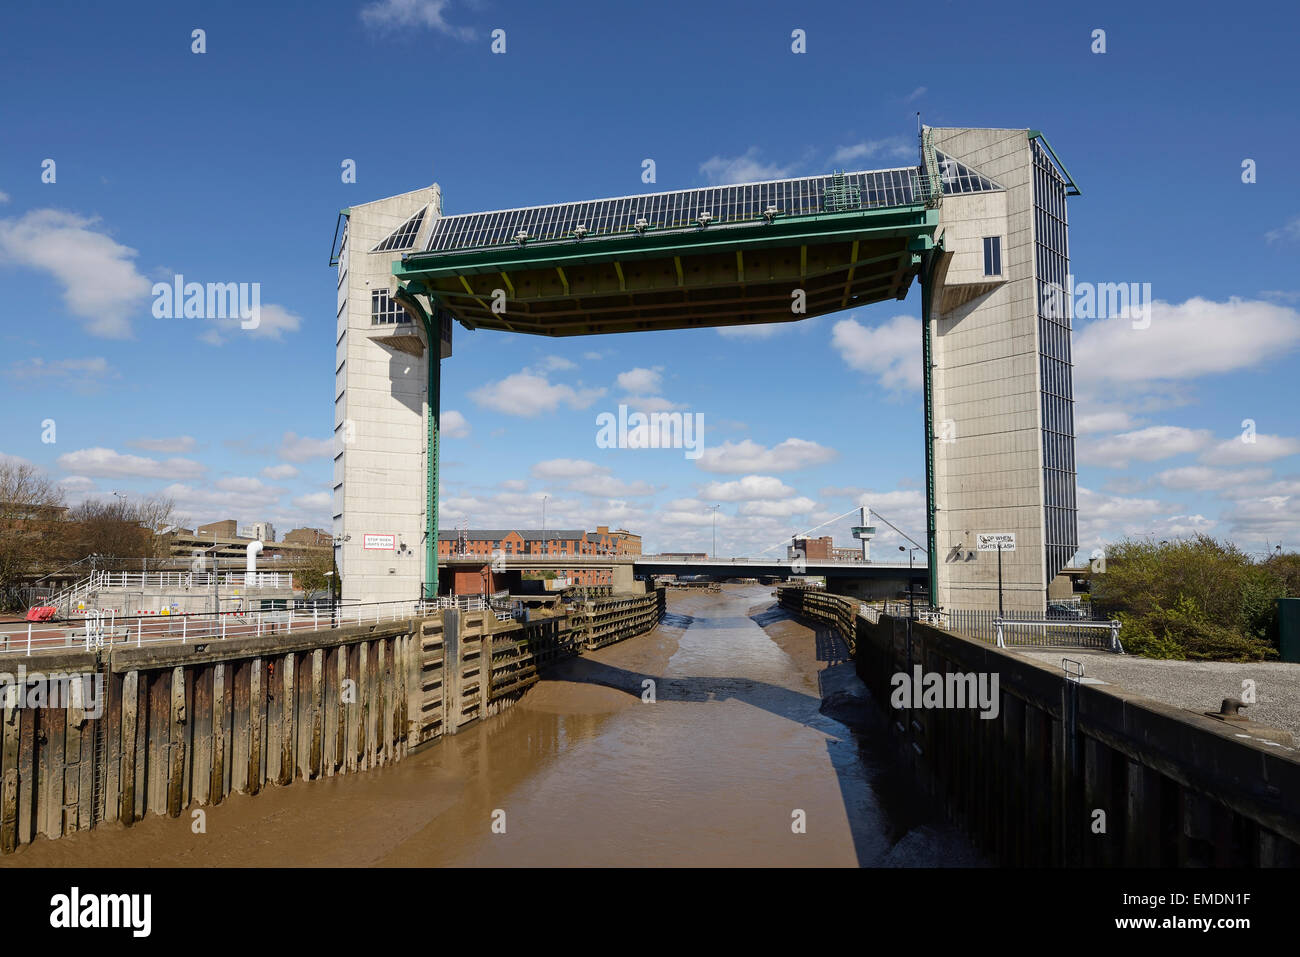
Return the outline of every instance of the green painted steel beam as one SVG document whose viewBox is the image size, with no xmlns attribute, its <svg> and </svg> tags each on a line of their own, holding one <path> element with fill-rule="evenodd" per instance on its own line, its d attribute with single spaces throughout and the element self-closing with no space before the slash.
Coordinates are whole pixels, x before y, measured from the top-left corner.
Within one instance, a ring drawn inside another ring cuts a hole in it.
<svg viewBox="0 0 1300 957">
<path fill-rule="evenodd" d="M 1080 190 L 1073 178 L 1045 136 L 1038 130 L 1028 130 L 1028 140 L 1040 139 L 1048 152 L 1062 173 L 1066 181 L 1067 195 L 1074 196 L 1082 195 Z"/>
<path fill-rule="evenodd" d="M 611 263 L 616 260 L 664 258 L 748 249 L 830 243 L 843 241 L 932 236 L 938 225 L 938 211 L 920 205 L 885 210 L 815 215 L 741 227 L 731 226 L 683 233 L 639 235 L 612 239 L 575 241 L 448 253 L 409 253 L 393 265 L 393 273 L 400 279 L 449 277 L 527 269 L 545 269 L 581 264 Z"/>
<path fill-rule="evenodd" d="M 393 298 L 415 318 L 420 321 L 426 333 L 427 349 L 427 388 L 428 402 L 426 448 L 426 507 L 425 572 L 422 598 L 436 598 L 438 585 L 437 549 L 438 543 L 437 501 L 438 489 L 438 450 L 440 427 L 440 364 L 442 347 L 441 328 L 441 316 L 435 311 L 432 316 L 415 297 L 415 293 L 424 289 L 419 284 L 399 285 Z"/>
<path fill-rule="evenodd" d="M 923 337 L 923 375 L 927 529 L 927 553 L 929 601 L 932 609 L 938 608 L 935 501 L 934 422 L 933 395 L 933 351 L 930 316 L 934 297 L 934 270 L 940 256 L 939 251 L 931 249 L 924 252 L 920 279 L 922 300 L 921 313 Z"/>
</svg>

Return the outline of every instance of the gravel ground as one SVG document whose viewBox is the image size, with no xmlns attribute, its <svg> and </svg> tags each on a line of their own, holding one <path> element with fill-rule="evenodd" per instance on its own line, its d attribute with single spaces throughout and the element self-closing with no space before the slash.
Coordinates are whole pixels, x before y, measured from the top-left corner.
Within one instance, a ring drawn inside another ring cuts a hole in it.
<svg viewBox="0 0 1300 957">
<path fill-rule="evenodd" d="M 1255 682 L 1256 702 L 1245 709 L 1246 716 L 1260 724 L 1289 731 L 1300 744 L 1300 663 L 1235 663 L 1156 660 L 1101 652 L 1072 651 L 1039 652 L 1016 651 L 1025 656 L 1054 667 L 1060 667 L 1062 658 L 1069 658 L 1084 663 L 1085 676 L 1122 687 L 1127 691 L 1168 704 L 1201 712 L 1218 710 L 1224 697 L 1242 697 L 1242 680 L 1251 679 Z"/>
</svg>

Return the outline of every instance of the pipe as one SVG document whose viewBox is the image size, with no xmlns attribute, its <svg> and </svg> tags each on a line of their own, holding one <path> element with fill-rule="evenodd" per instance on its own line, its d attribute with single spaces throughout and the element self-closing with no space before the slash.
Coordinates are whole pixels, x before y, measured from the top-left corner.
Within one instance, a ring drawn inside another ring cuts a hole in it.
<svg viewBox="0 0 1300 957">
<path fill-rule="evenodd" d="M 262 552 L 264 545 L 261 540 L 256 540 L 249 543 L 247 547 L 246 570 L 250 572 L 256 571 L 256 555 Z"/>
</svg>

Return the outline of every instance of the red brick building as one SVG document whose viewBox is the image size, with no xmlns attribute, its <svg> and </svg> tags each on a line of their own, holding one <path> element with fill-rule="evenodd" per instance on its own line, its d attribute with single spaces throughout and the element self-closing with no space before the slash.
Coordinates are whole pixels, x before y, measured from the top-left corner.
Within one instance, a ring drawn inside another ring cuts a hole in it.
<svg viewBox="0 0 1300 957">
<path fill-rule="evenodd" d="M 640 554 L 640 536 L 623 530 L 611 533 L 607 526 L 601 526 L 594 532 L 569 529 L 544 530 L 510 529 L 444 529 L 439 531 L 438 552 L 440 560 L 458 556 L 482 556 L 487 564 L 498 550 L 510 557 L 534 556 L 553 558 L 568 556 L 606 556 Z M 457 594 L 480 593 L 487 581 L 487 591 L 494 591 L 495 576 L 479 570 L 456 570 L 452 591 Z M 547 569 L 574 585 L 612 584 L 612 571 L 605 569 Z"/>
</svg>

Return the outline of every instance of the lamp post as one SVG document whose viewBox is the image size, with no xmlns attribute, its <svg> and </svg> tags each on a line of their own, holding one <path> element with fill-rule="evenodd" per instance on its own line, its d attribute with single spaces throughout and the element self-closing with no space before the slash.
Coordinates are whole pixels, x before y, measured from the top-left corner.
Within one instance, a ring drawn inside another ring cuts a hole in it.
<svg viewBox="0 0 1300 957">
<path fill-rule="evenodd" d="M 914 588 L 913 575 L 914 555 L 915 551 L 919 550 L 919 546 L 908 549 L 900 544 L 899 551 L 908 551 L 909 563 L 908 591 L 909 601 L 909 628 L 910 626 L 910 621 L 914 616 Z"/>
<path fill-rule="evenodd" d="M 337 549 L 341 544 L 350 540 L 351 535 L 333 536 L 331 550 L 332 570 L 328 574 L 331 579 L 330 583 L 331 615 L 331 628 L 335 627 L 338 592 L 337 591 Z M 436 595 L 437 590 L 435 582 L 434 587 L 434 594 Z"/>
<path fill-rule="evenodd" d="M 715 562 L 716 560 L 716 516 L 721 505 L 715 504 L 708 507 L 712 513 L 712 557 Z"/>
<path fill-rule="evenodd" d="M 546 525 L 546 506 L 549 495 L 543 495 L 542 502 L 542 524 L 543 546 L 543 555 L 547 554 L 548 550 L 547 546 Z"/>
</svg>

